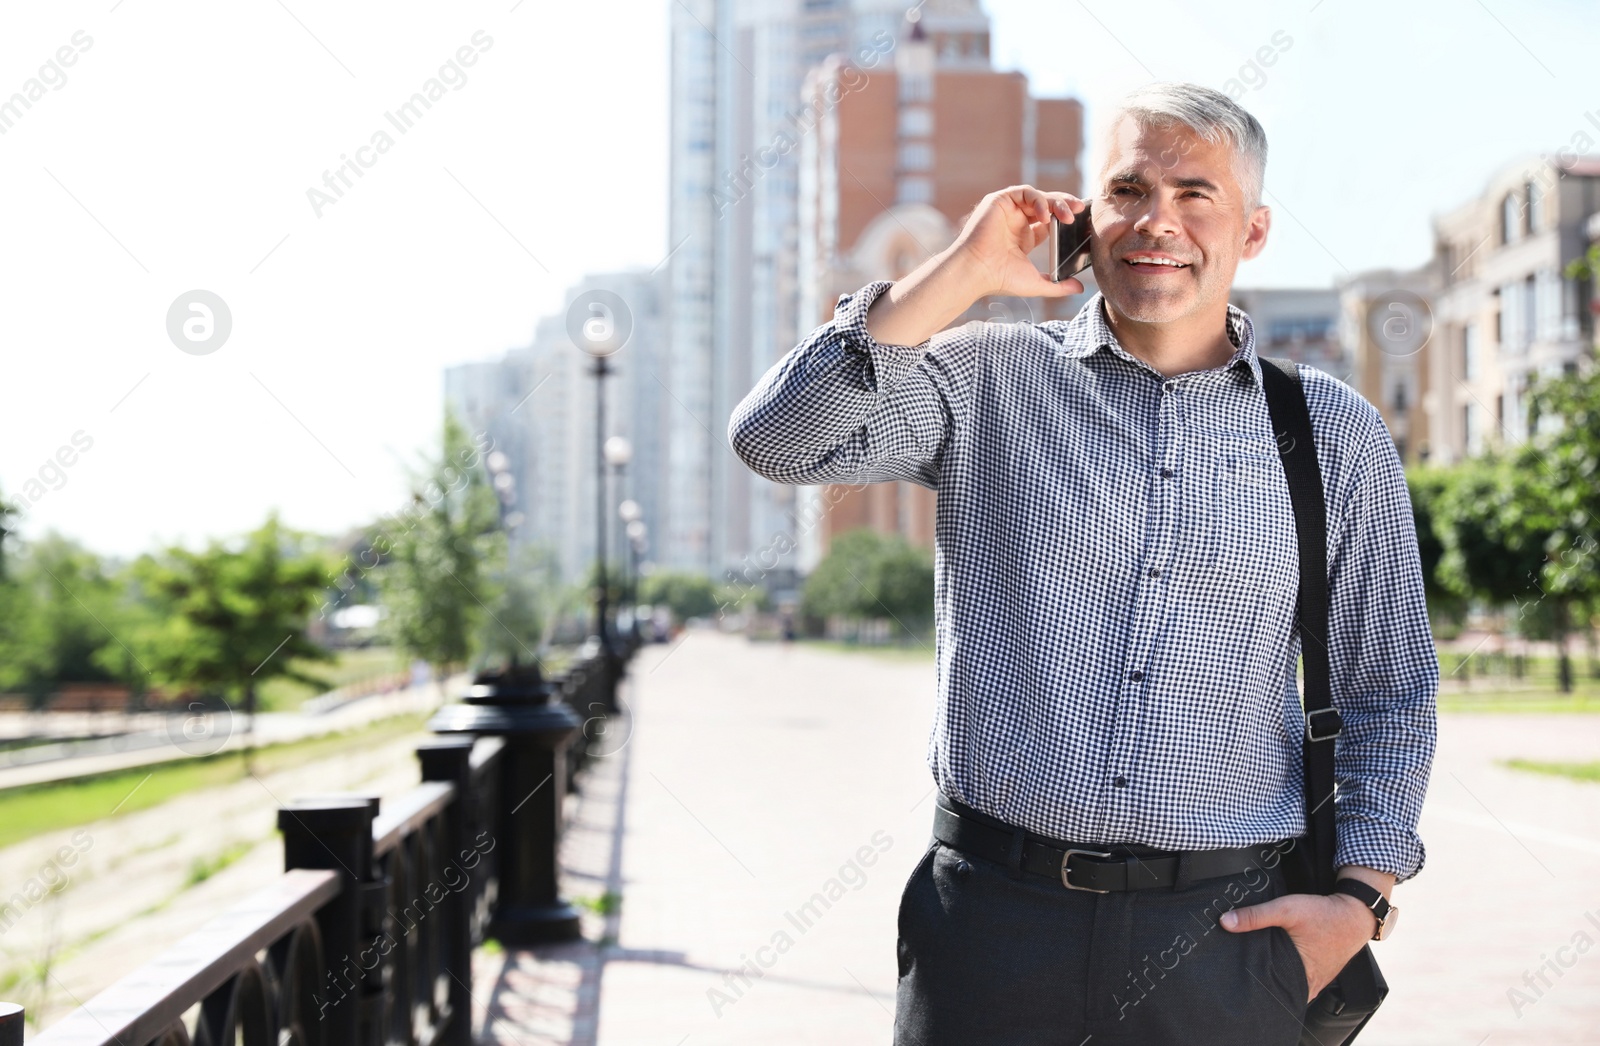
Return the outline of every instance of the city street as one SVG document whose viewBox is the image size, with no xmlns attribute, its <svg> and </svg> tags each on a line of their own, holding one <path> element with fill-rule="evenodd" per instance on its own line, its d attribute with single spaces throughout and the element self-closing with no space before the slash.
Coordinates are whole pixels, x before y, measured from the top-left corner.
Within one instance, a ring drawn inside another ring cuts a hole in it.
<svg viewBox="0 0 1600 1046">
<path fill-rule="evenodd" d="M 599 896 L 611 867 L 622 899 L 620 919 L 589 919 L 590 937 L 614 932 L 616 943 L 477 957 L 477 1001 L 493 1015 L 485 1041 L 504 1043 L 694 1044 L 887 1043 L 893 1025 L 895 917 L 900 891 L 928 841 L 931 784 L 922 759 L 934 691 L 933 660 L 762 644 L 705 630 L 690 630 L 672 646 L 646 646 L 631 667 L 627 695 L 636 717 L 624 748 L 593 766 L 565 845 L 568 896 Z M 1600 863 L 1600 786 L 1498 768 L 1494 760 L 1510 757 L 1590 759 L 1600 745 L 1600 716 L 1445 716 L 1423 828 L 1428 864 L 1395 898 L 1404 913 L 1395 937 L 1374 947 L 1391 985 L 1391 997 L 1360 1039 L 1373 1046 L 1590 1043 L 1600 1019 L 1600 955 L 1570 947 L 1576 933 L 1600 943 Z M 800 909 L 835 877 L 846 886 L 830 905 Z M 873 863 L 847 870 L 866 846 Z M 779 933 L 793 941 L 782 953 L 770 949 Z"/>
</svg>

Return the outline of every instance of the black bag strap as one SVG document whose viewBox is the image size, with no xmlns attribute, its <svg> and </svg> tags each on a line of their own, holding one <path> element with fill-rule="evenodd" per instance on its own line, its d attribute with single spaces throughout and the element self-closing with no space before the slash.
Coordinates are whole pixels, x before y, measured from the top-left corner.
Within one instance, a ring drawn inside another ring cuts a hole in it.
<svg viewBox="0 0 1600 1046">
<path fill-rule="evenodd" d="M 1311 846 L 1313 881 L 1319 893 L 1331 893 L 1335 881 L 1334 746 L 1341 725 L 1338 711 L 1332 707 L 1329 649 L 1329 600 L 1327 582 L 1326 514 L 1323 485 L 1308 408 L 1296 363 L 1288 359 L 1260 357 L 1266 398 L 1292 500 L 1298 540 L 1299 568 L 1298 622 L 1305 675 L 1303 702 L 1306 727 L 1302 744 L 1308 835 Z"/>
<path fill-rule="evenodd" d="M 1310 881 L 1316 892 L 1331 893 L 1335 880 L 1336 825 L 1334 806 L 1334 746 L 1342 725 L 1338 711 L 1332 707 L 1327 573 L 1326 514 L 1324 491 L 1309 412 L 1297 365 L 1289 359 L 1260 357 L 1266 398 L 1292 500 L 1298 543 L 1300 571 L 1297 620 L 1305 669 L 1303 755 Z M 1364 945 L 1307 1009 L 1300 1046 L 1340 1046 L 1353 1040 L 1388 994 L 1388 986 L 1369 947 Z"/>
</svg>

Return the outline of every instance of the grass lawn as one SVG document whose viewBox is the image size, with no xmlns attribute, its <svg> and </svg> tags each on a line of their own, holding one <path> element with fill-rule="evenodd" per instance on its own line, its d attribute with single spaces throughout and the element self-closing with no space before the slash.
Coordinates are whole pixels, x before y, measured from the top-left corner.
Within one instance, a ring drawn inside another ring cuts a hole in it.
<svg viewBox="0 0 1600 1046">
<path fill-rule="evenodd" d="M 886 644 L 872 644 L 824 639 L 799 638 L 794 642 L 807 647 L 836 652 L 855 653 L 894 658 L 899 660 L 932 661 L 935 655 L 934 643 L 931 637 L 920 644 L 909 640 Z"/>
<path fill-rule="evenodd" d="M 409 662 L 401 652 L 392 647 L 366 647 L 339 651 L 335 661 L 325 663 L 302 661 L 293 662 L 294 668 L 307 674 L 327 681 L 327 687 L 313 687 L 285 678 L 272 678 L 262 685 L 258 697 L 263 711 L 294 711 L 307 700 L 329 690 L 370 677 L 407 671 Z"/>
<path fill-rule="evenodd" d="M 1522 759 L 1501 760 L 1501 765 L 1516 769 L 1532 772 L 1565 777 L 1576 780 L 1600 783 L 1600 761 L 1584 763 L 1571 763 L 1551 762 Z"/>
<path fill-rule="evenodd" d="M 1513 686 L 1507 677 L 1475 677 L 1472 687 L 1444 686 L 1437 700 L 1439 711 L 1446 712 L 1544 713 L 1550 712 L 1600 713 L 1600 682 L 1589 677 L 1586 663 L 1574 658 L 1575 686 L 1570 694 L 1560 693 L 1555 681 L 1555 658 L 1529 658 L 1527 677 Z M 795 641 L 812 648 L 837 652 L 870 655 L 910 661 L 931 661 L 935 655 L 932 638 L 921 644 L 911 641 L 880 645 L 824 639 L 802 638 Z M 1447 655 L 1441 655 L 1441 668 L 1445 666 Z"/>
<path fill-rule="evenodd" d="M 1591 680 L 1580 678 L 1571 693 L 1564 694 L 1552 683 L 1547 686 L 1508 688 L 1485 688 L 1466 691 L 1450 690 L 1441 693 L 1437 701 L 1440 711 L 1461 712 L 1559 712 L 1600 713 L 1600 687 Z"/>
<path fill-rule="evenodd" d="M 81 825 L 153 807 L 177 796 L 242 780 L 246 776 L 240 751 L 229 751 L 155 766 L 81 777 L 71 780 L 0 790 L 0 847 L 8 846 L 47 831 Z M 329 758 L 358 745 L 365 747 L 424 729 L 425 715 L 404 715 L 375 722 L 357 730 L 259 748 L 253 757 L 258 776 Z"/>
</svg>

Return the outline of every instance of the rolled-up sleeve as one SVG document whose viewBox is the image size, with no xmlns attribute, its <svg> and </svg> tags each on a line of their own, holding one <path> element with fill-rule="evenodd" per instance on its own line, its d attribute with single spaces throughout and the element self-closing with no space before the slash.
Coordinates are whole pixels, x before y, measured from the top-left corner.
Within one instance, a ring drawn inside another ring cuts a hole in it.
<svg viewBox="0 0 1600 1046">
<path fill-rule="evenodd" d="M 1375 411 L 1358 456 L 1349 496 L 1343 507 L 1339 545 L 1330 569 L 1330 656 L 1334 702 L 1345 725 L 1336 743 L 1336 866 L 1359 865 L 1394 874 L 1399 882 L 1414 876 L 1423 866 L 1426 854 L 1417 827 L 1436 747 L 1439 667 L 1427 613 L 1417 537 L 1402 462 L 1385 426 Z"/>
<path fill-rule="evenodd" d="M 936 490 L 939 462 L 950 434 L 966 407 L 974 346 L 958 331 L 944 331 L 918 346 L 881 345 L 872 339 L 866 325 L 867 310 L 893 283 L 879 280 L 839 299 L 832 320 L 819 326 L 771 367 L 733 411 L 726 431 L 732 450 L 752 471 L 774 482 L 796 484 L 846 482 L 861 483 L 903 479 Z"/>
</svg>

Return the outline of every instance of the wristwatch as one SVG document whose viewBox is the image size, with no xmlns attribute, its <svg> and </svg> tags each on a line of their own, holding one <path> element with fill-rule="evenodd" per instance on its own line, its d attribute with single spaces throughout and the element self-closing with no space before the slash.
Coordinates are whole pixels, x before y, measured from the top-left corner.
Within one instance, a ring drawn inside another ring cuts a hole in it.
<svg viewBox="0 0 1600 1046">
<path fill-rule="evenodd" d="M 1345 894 L 1354 897 L 1371 910 L 1378 923 L 1370 939 L 1374 940 L 1385 940 L 1391 935 L 1396 924 L 1399 910 L 1398 906 L 1392 905 L 1379 890 L 1358 879 L 1347 877 L 1337 881 L 1333 892 Z"/>
</svg>

